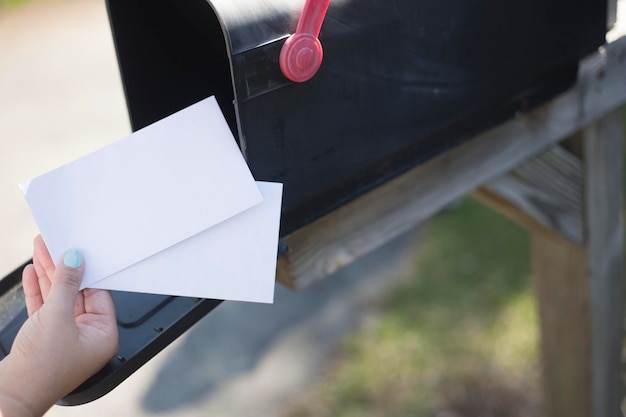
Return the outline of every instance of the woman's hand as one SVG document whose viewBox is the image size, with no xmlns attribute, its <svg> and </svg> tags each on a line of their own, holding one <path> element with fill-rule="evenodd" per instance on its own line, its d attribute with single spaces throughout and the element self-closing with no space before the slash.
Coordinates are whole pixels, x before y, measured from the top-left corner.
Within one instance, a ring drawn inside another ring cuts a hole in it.
<svg viewBox="0 0 626 417">
<path fill-rule="evenodd" d="M 109 291 L 93 289 L 79 290 L 84 270 L 84 261 L 80 251 L 70 250 L 55 266 L 41 237 L 37 236 L 34 242 L 33 265 L 28 265 L 23 272 L 23 286 L 29 318 L 24 324 L 17 335 L 10 353 L 0 364 L 0 415 L 15 415 L 40 416 L 56 402 L 98 371 L 114 356 L 118 349 L 118 336 L 114 305 Z"/>
</svg>

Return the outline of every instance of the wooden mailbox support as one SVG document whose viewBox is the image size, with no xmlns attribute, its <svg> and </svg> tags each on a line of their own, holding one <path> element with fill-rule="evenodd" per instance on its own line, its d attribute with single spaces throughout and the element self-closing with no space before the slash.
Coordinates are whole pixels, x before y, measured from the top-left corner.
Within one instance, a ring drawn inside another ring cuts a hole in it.
<svg viewBox="0 0 626 417">
<path fill-rule="evenodd" d="M 626 37 L 613 42 L 581 63 L 578 81 L 574 87 L 536 110 L 494 128 L 387 183 L 287 237 L 288 251 L 278 262 L 278 280 L 292 288 L 300 288 L 326 276 L 432 216 L 450 202 L 470 192 L 530 229 L 532 234 L 533 264 L 540 316 L 545 412 L 547 417 L 567 416 L 620 417 L 623 290 L 623 225 L 621 217 L 623 185 L 623 115 L 621 108 L 626 102 Z"/>
</svg>

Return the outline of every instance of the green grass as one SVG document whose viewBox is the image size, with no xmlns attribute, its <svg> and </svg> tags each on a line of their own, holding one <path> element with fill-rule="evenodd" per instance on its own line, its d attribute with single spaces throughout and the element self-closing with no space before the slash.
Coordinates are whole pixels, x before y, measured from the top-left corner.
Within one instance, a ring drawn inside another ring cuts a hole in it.
<svg viewBox="0 0 626 417">
<path fill-rule="evenodd" d="M 10 6 L 18 4 L 23 2 L 25 0 L 0 0 L 0 7 L 6 6 Z"/>
<path fill-rule="evenodd" d="M 24 3 L 35 1 L 33 0 L 0 0 L 0 9 L 2 9 L 4 7 L 8 7 L 17 6 Z"/>
<path fill-rule="evenodd" d="M 495 415 L 502 417 L 521 415 L 522 411 L 536 408 L 538 388 L 538 340 L 535 309 L 529 270 L 529 244 L 526 232 L 475 201 L 468 199 L 460 209 L 438 215 L 430 225 L 417 249 L 415 274 L 388 296 L 377 319 L 347 337 L 338 356 L 314 390 L 295 403 L 288 414 L 292 417 L 333 416 L 433 416 L 444 410 L 459 416 Z"/>
</svg>

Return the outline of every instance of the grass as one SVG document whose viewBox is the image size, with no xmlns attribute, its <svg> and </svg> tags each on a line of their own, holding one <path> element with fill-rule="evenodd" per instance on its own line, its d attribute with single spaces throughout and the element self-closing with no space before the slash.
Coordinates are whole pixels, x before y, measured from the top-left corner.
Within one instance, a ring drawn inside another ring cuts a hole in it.
<svg viewBox="0 0 626 417">
<path fill-rule="evenodd" d="M 346 338 L 340 352 L 315 388 L 294 403 L 286 414 L 290 417 L 355 416 L 527 416 L 538 415 L 538 346 L 537 320 L 529 270 L 529 242 L 525 231 L 469 198 L 460 209 L 439 215 L 429 226 L 417 250 L 415 274 L 389 294 L 377 318 Z"/>
<path fill-rule="evenodd" d="M 24 2 L 26 0 L 0 0 L 0 7 L 11 6 L 13 6 Z"/>
<path fill-rule="evenodd" d="M 26 3 L 36 1 L 34 0 L 0 0 L 0 9 L 5 8 L 16 6 Z"/>
</svg>

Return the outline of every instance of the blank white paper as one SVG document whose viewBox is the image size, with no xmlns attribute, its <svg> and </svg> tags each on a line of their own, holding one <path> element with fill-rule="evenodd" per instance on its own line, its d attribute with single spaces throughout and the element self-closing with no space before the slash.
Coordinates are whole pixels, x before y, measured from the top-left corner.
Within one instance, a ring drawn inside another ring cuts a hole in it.
<svg viewBox="0 0 626 417">
<path fill-rule="evenodd" d="M 258 186 L 263 196 L 263 202 L 200 233 L 92 285 L 92 288 L 230 300 L 269 303 L 273 302 L 282 196 L 282 183 L 257 182 Z"/>
<path fill-rule="evenodd" d="M 21 187 L 42 236 L 55 262 L 59 260 L 65 251 L 72 248 L 80 249 L 85 254 L 86 268 L 82 286 L 88 286 L 162 251 L 260 203 L 262 196 L 215 100 L 212 96 L 132 134 L 125 138 L 91 154 L 33 179 Z"/>
</svg>

